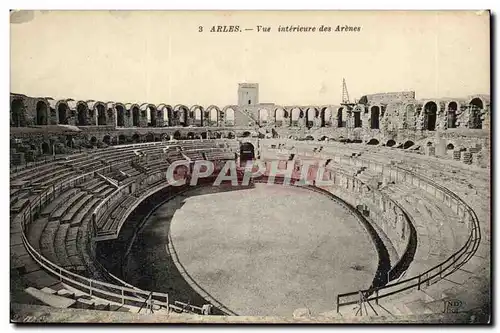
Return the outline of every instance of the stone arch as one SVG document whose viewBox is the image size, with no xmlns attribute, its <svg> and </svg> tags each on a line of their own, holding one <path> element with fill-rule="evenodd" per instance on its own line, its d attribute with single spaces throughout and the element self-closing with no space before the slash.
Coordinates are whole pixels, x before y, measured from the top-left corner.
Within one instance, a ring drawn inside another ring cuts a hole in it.
<svg viewBox="0 0 500 333">
<path fill-rule="evenodd" d="M 406 140 L 408 141 L 404 142 L 403 147 L 403 149 L 407 149 L 413 146 L 414 144 L 414 142 L 410 140 Z"/>
<path fill-rule="evenodd" d="M 311 128 L 315 126 L 315 120 L 317 117 L 318 110 L 314 107 L 308 107 L 305 113 L 305 120 L 306 126 L 307 128 Z"/>
<path fill-rule="evenodd" d="M 80 126 L 87 126 L 88 124 L 88 117 L 87 119 L 88 111 L 88 107 L 86 103 L 82 102 L 78 102 L 76 107 L 77 111 L 77 125 Z"/>
<path fill-rule="evenodd" d="M 223 112 L 225 116 L 225 122 L 224 120 L 225 126 L 234 126 L 235 124 L 235 111 L 233 107 L 229 106 L 223 109 Z"/>
<path fill-rule="evenodd" d="M 375 138 L 370 139 L 367 143 L 367 145 L 378 145 L 379 143 L 379 141 Z"/>
<path fill-rule="evenodd" d="M 126 143 L 126 136 L 122 134 L 118 136 L 118 142 L 119 144 L 123 144 Z"/>
<path fill-rule="evenodd" d="M 94 136 L 92 136 L 90 140 L 90 142 L 92 146 L 96 146 L 98 141 L 96 137 Z"/>
<path fill-rule="evenodd" d="M 455 148 L 453 144 L 454 143 L 448 143 L 446 147 L 448 151 L 449 150 L 453 150 Z"/>
<path fill-rule="evenodd" d="M 141 107 L 145 113 L 146 122 L 148 127 L 157 127 L 158 124 L 157 119 L 157 112 L 156 107 L 152 104 L 151 104 L 146 103 L 141 105 Z"/>
<path fill-rule="evenodd" d="M 187 135 L 187 139 L 190 140 L 191 140 L 195 139 L 195 135 L 194 132 L 188 132 Z"/>
<path fill-rule="evenodd" d="M 172 116 L 173 112 L 172 111 L 172 107 L 169 105 L 163 104 L 161 104 L 157 106 L 157 122 L 158 122 L 164 126 L 172 126 Z"/>
<path fill-rule="evenodd" d="M 112 144 L 111 143 L 111 136 L 108 134 L 107 134 L 103 137 L 103 141 L 102 139 L 103 143 L 104 143 L 108 145 Z"/>
<path fill-rule="evenodd" d="M 116 103 L 114 107 L 115 107 L 116 112 L 117 116 L 117 126 L 120 127 L 125 127 L 125 109 L 126 111 L 125 105 L 124 105 L 120 103 Z"/>
<path fill-rule="evenodd" d="M 387 147 L 393 147 L 396 143 L 396 141 L 392 139 L 391 139 L 387 141 L 386 144 Z"/>
<path fill-rule="evenodd" d="M 370 110 L 371 114 L 370 115 L 370 128 L 373 129 L 379 129 L 380 127 L 380 107 L 378 106 L 372 106 Z"/>
<path fill-rule="evenodd" d="M 207 120 L 205 125 L 203 126 L 217 126 L 219 125 L 219 121 L 220 109 L 215 105 L 211 105 L 206 108 L 205 113 L 206 111 L 205 115 L 207 116 L 206 120 Z"/>
<path fill-rule="evenodd" d="M 140 125 L 140 111 L 139 106 L 134 104 L 134 105 L 131 106 L 132 120 L 132 126 L 135 127 L 139 127 Z"/>
<path fill-rule="evenodd" d="M 48 110 L 48 106 L 46 102 L 41 100 L 39 100 L 36 104 L 36 124 L 39 125 L 48 125 L 48 115 L 49 117 Z"/>
<path fill-rule="evenodd" d="M 249 142 L 245 142 L 240 145 L 240 165 L 242 166 L 246 166 L 247 161 L 251 161 L 255 159 L 255 149 L 253 144 Z"/>
<path fill-rule="evenodd" d="M 456 128 L 456 124 L 458 107 L 459 104 L 455 101 L 450 101 L 447 105 L 447 128 Z"/>
<path fill-rule="evenodd" d="M 294 107 L 290 110 L 290 114 L 291 126 L 298 126 L 299 124 L 299 120 L 302 112 L 300 108 L 296 107 Z"/>
<path fill-rule="evenodd" d="M 471 99 L 469 103 L 469 126 L 467 126 L 471 129 L 481 129 L 482 127 L 482 113 L 485 107 L 485 103 L 480 97 L 476 97 Z"/>
<path fill-rule="evenodd" d="M 186 127 L 187 125 L 188 127 L 190 123 L 189 120 L 189 109 L 186 105 L 180 104 L 176 104 L 173 109 L 175 114 L 176 112 L 178 116 L 178 125 Z"/>
<path fill-rule="evenodd" d="M 23 127 L 26 125 L 24 119 L 24 112 L 25 108 L 24 101 L 22 98 L 14 98 L 11 102 L 11 126 L 14 127 Z"/>
<path fill-rule="evenodd" d="M 424 104 L 423 108 L 424 116 L 424 129 L 430 131 L 435 131 L 436 127 L 437 121 L 438 106 L 436 102 L 432 101 L 429 101 Z"/>
<path fill-rule="evenodd" d="M 181 138 L 181 132 L 178 130 L 174 132 L 173 137 L 175 140 L 180 140 Z"/>
<path fill-rule="evenodd" d="M 56 107 L 58 119 L 58 123 L 61 124 L 66 125 L 68 124 L 69 112 L 69 108 L 68 104 L 64 101 L 60 101 L 56 103 Z"/>
<path fill-rule="evenodd" d="M 332 111 L 331 111 L 330 107 L 327 106 L 322 108 L 320 114 L 321 121 L 321 125 L 319 126 L 324 127 L 329 126 L 331 122 Z"/>
<path fill-rule="evenodd" d="M 103 102 L 97 102 L 94 106 L 97 112 L 97 125 L 107 125 L 107 121 L 106 108 Z"/>
<path fill-rule="evenodd" d="M 258 118 L 259 124 L 260 126 L 264 126 L 268 123 L 269 117 L 269 112 L 267 109 L 263 108 L 258 110 Z"/>
<path fill-rule="evenodd" d="M 344 107 L 340 107 L 337 111 L 337 127 L 340 128 L 344 127 L 344 123 L 343 116 Z"/>
<path fill-rule="evenodd" d="M 195 126 L 203 126 L 203 107 L 199 105 L 193 105 L 190 110 L 193 116 L 192 118 Z"/>
</svg>

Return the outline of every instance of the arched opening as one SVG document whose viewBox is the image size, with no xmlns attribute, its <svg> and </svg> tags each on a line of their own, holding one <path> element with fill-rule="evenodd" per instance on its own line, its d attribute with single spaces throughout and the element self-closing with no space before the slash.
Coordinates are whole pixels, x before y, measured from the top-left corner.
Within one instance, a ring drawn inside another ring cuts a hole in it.
<svg viewBox="0 0 500 333">
<path fill-rule="evenodd" d="M 308 141 L 314 141 L 314 137 L 310 135 L 309 135 L 305 137 L 305 140 Z"/>
<path fill-rule="evenodd" d="M 226 126 L 234 126 L 235 120 L 235 111 L 231 108 L 227 108 L 225 114 L 225 122 Z"/>
<path fill-rule="evenodd" d="M 302 112 L 299 108 L 293 108 L 291 111 L 291 126 L 295 126 L 294 127 L 298 126 L 300 117 Z"/>
<path fill-rule="evenodd" d="M 227 138 L 230 139 L 234 139 L 235 138 L 235 134 L 233 132 L 229 132 L 227 135 Z"/>
<path fill-rule="evenodd" d="M 371 129 L 379 129 L 379 124 L 380 108 L 377 106 L 373 106 L 371 109 L 371 120 L 370 118 L 371 125 Z"/>
<path fill-rule="evenodd" d="M 201 107 L 197 107 L 192 111 L 194 111 L 193 114 L 194 122 L 195 126 L 203 126 L 202 115 L 203 111 L 202 111 Z"/>
<path fill-rule="evenodd" d="M 414 144 L 414 142 L 409 140 L 405 142 L 403 146 L 403 149 L 406 149 L 412 147 Z"/>
<path fill-rule="evenodd" d="M 361 116 L 361 112 L 354 112 L 354 127 L 356 128 L 360 128 L 362 125 Z"/>
<path fill-rule="evenodd" d="M 214 107 L 210 107 L 208 114 L 209 124 L 208 126 L 218 126 L 218 122 L 219 110 L 217 107 L 213 106 Z"/>
<path fill-rule="evenodd" d="M 470 111 L 469 120 L 469 128 L 472 129 L 481 129 L 482 127 L 481 111 L 483 110 L 484 106 L 482 100 L 479 98 L 475 98 L 470 101 L 469 106 L 469 113 Z"/>
<path fill-rule="evenodd" d="M 135 127 L 138 127 L 140 124 L 140 111 L 138 107 L 136 106 L 135 105 L 132 109 L 132 113 L 133 123 L 132 125 Z"/>
<path fill-rule="evenodd" d="M 77 125 L 80 126 L 86 126 L 87 124 L 87 108 L 84 103 L 79 103 L 77 106 Z"/>
<path fill-rule="evenodd" d="M 328 107 L 323 107 L 325 108 L 322 108 L 320 116 L 321 118 L 321 127 L 325 127 L 329 125 L 330 125 L 331 111 Z"/>
<path fill-rule="evenodd" d="M 48 125 L 48 118 L 47 105 L 45 102 L 41 101 L 39 101 L 36 105 L 36 113 L 37 125 Z"/>
<path fill-rule="evenodd" d="M 274 110 L 275 126 L 279 127 L 283 126 L 285 115 L 285 110 L 281 108 L 278 108 Z"/>
<path fill-rule="evenodd" d="M 216 139 L 220 139 L 222 136 L 223 135 L 219 132 L 215 132 L 215 137 Z"/>
<path fill-rule="evenodd" d="M 74 147 L 74 141 L 72 136 L 71 135 L 67 135 L 66 138 L 66 146 L 72 148 Z"/>
<path fill-rule="evenodd" d="M 115 108 L 116 108 L 117 116 L 117 126 L 122 127 L 126 126 L 125 125 L 125 112 L 124 107 L 120 105 L 116 105 Z"/>
<path fill-rule="evenodd" d="M 393 147 L 396 143 L 395 141 L 391 139 L 392 140 L 388 140 L 386 144 L 386 146 L 391 147 Z"/>
<path fill-rule="evenodd" d="M 179 140 L 181 139 L 181 135 L 180 131 L 175 131 L 173 137 L 175 140 Z"/>
<path fill-rule="evenodd" d="M 314 123 L 316 112 L 317 111 L 313 108 L 308 108 L 306 112 L 306 126 L 307 128 L 311 128 L 314 127 Z"/>
<path fill-rule="evenodd" d="M 379 141 L 377 139 L 373 138 L 369 140 L 367 144 L 370 145 L 378 145 L 379 143 Z"/>
<path fill-rule="evenodd" d="M 455 148 L 453 144 L 451 143 L 449 143 L 446 148 L 448 149 L 446 150 L 453 150 Z"/>
<path fill-rule="evenodd" d="M 264 109 L 260 109 L 258 112 L 258 118 L 260 127 L 261 126 L 265 126 L 268 122 L 268 110 Z"/>
<path fill-rule="evenodd" d="M 189 126 L 189 110 L 188 108 L 184 106 L 180 106 L 178 109 L 179 113 L 179 119 L 180 125 L 185 127 Z"/>
<path fill-rule="evenodd" d="M 90 142 L 92 146 L 96 146 L 97 145 L 97 141 L 98 141 L 96 137 L 93 136 L 93 138 L 92 136 Z"/>
<path fill-rule="evenodd" d="M 14 99 L 11 104 L 11 126 L 14 127 L 25 127 L 24 120 L 23 112 L 24 108 L 24 104 L 22 99 Z"/>
<path fill-rule="evenodd" d="M 50 154 L 50 147 L 48 143 L 47 142 L 43 142 L 42 145 L 42 153 L 45 154 Z"/>
<path fill-rule="evenodd" d="M 96 108 L 97 108 L 98 121 L 98 125 L 106 125 L 107 123 L 106 114 L 104 105 L 100 104 L 97 104 Z"/>
<path fill-rule="evenodd" d="M 132 142 L 137 143 L 141 142 L 140 141 L 140 135 L 136 133 L 132 136 Z"/>
<path fill-rule="evenodd" d="M 435 131 L 436 126 L 437 114 L 437 104 L 434 102 L 427 102 L 424 107 L 424 129 L 430 131 Z"/>
<path fill-rule="evenodd" d="M 241 137 L 250 137 L 251 135 L 252 134 L 248 131 L 246 131 L 242 133 Z"/>
<path fill-rule="evenodd" d="M 240 166 L 246 166 L 247 162 L 247 161 L 251 161 L 255 160 L 255 150 L 253 145 L 249 142 L 246 142 L 240 145 Z"/>
<path fill-rule="evenodd" d="M 108 145 L 112 144 L 111 143 L 111 137 L 109 135 L 105 135 L 103 138 L 103 142 Z"/>
<path fill-rule="evenodd" d="M 456 102 L 450 102 L 448 105 L 448 112 L 447 127 L 450 128 L 456 128 L 456 120 L 457 116 L 456 114 L 458 106 Z"/>
<path fill-rule="evenodd" d="M 344 127 L 343 118 L 343 107 L 342 107 L 338 109 L 337 114 L 337 126 L 340 128 Z"/>
<path fill-rule="evenodd" d="M 120 144 L 124 144 L 126 142 L 126 138 L 125 135 L 121 134 L 123 135 L 119 135 L 118 139 L 118 143 Z"/>
<path fill-rule="evenodd" d="M 192 132 L 188 132 L 187 135 L 187 139 L 190 140 L 194 139 L 195 138 L 195 134 Z"/>
<path fill-rule="evenodd" d="M 154 139 L 154 134 L 152 133 L 148 133 L 145 138 L 146 140 L 146 142 L 152 142 L 156 141 Z"/>
<path fill-rule="evenodd" d="M 319 140 L 320 141 L 327 141 L 330 139 L 326 136 L 322 136 Z"/>
<path fill-rule="evenodd" d="M 428 141 L 426 145 L 429 147 L 433 145 L 433 143 L 429 141 L 429 143 Z"/>
<path fill-rule="evenodd" d="M 59 123 L 60 124 L 68 124 L 68 107 L 66 103 L 59 103 L 58 107 L 57 108 Z"/>
<path fill-rule="evenodd" d="M 200 135 L 201 139 L 207 139 L 207 132 L 202 132 Z"/>
</svg>

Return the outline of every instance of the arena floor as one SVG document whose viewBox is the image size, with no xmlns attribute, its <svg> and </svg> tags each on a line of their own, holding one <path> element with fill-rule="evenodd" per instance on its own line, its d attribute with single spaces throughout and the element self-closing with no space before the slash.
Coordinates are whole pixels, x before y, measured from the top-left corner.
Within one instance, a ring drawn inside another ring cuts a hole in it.
<svg viewBox="0 0 500 333">
<path fill-rule="evenodd" d="M 307 307 L 314 314 L 333 310 L 336 303 L 336 294 L 368 287 L 374 278 L 378 261 L 376 249 L 368 234 L 358 220 L 341 206 L 324 196 L 299 188 L 278 185 L 256 184 L 254 188 L 221 192 L 217 188 L 209 187 L 200 188 L 190 191 L 187 197 L 179 197 L 162 205 L 148 220 L 129 259 L 129 267 L 135 267 L 136 273 L 127 275 L 148 279 L 143 274 L 150 275 L 155 287 L 168 292 L 175 291 L 172 275 L 190 277 L 185 281 L 192 286 L 196 282 L 204 291 L 239 315 L 277 315 L 290 316 L 295 309 Z M 167 243 L 169 227 L 171 238 L 180 263 L 175 264 L 179 274 L 170 273 L 173 269 L 162 256 L 169 253 Z M 144 268 L 151 264 L 154 268 Z"/>
</svg>

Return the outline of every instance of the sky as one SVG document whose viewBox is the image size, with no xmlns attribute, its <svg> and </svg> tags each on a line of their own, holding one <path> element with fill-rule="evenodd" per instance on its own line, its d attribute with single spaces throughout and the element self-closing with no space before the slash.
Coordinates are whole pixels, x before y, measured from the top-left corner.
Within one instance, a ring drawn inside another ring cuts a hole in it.
<svg viewBox="0 0 500 333">
<path fill-rule="evenodd" d="M 489 16 L 487 12 L 444 11 L 436 12 L 310 11 L 306 12 L 280 11 L 247 12 L 173 11 L 30 11 L 11 13 L 11 92 L 62 99 L 113 101 L 119 102 L 216 105 L 236 104 L 238 83 L 259 83 L 259 101 L 283 105 L 338 104 L 342 96 L 342 78 L 346 80 L 351 101 L 366 94 L 399 91 L 415 91 L 418 98 L 463 97 L 473 94 L 490 94 L 490 55 Z M 335 29 L 338 25 L 360 27 L 360 32 L 277 32 L 278 26 L 298 25 L 318 28 L 322 25 Z M 244 31 L 229 33 L 210 33 L 212 25 L 237 25 Z M 257 32 L 257 25 L 270 27 L 272 32 Z"/>
</svg>

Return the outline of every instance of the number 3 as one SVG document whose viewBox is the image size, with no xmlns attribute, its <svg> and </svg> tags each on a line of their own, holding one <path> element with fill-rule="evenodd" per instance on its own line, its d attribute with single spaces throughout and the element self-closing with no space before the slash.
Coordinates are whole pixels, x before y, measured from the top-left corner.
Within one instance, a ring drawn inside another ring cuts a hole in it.
<svg viewBox="0 0 500 333">
<path fill-rule="evenodd" d="M 203 32 L 203 27 L 201 26 L 199 26 L 198 30 L 199 32 Z"/>
</svg>

